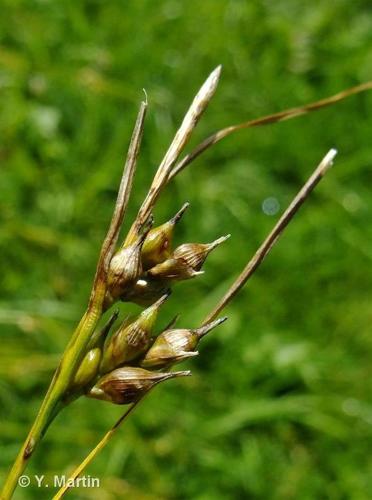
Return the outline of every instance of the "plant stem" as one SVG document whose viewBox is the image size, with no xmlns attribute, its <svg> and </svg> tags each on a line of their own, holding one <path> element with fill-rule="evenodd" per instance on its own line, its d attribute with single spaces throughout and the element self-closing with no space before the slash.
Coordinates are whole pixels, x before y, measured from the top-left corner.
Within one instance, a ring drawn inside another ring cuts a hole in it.
<svg viewBox="0 0 372 500">
<path fill-rule="evenodd" d="M 140 229 L 151 214 L 152 209 L 162 190 L 168 182 L 171 171 L 177 160 L 182 150 L 187 143 L 192 133 L 213 96 L 217 88 L 221 72 L 221 66 L 217 66 L 212 72 L 203 84 L 194 98 L 172 142 L 158 168 L 148 192 L 140 208 L 136 218 L 126 238 L 125 243 L 127 245 L 131 244 L 136 238 Z"/>
<path fill-rule="evenodd" d="M 67 347 L 60 364 L 56 372 L 36 418 L 27 438 L 18 455 L 10 471 L 4 486 L 1 496 L 1 500 L 7 500 L 11 498 L 17 485 L 18 479 L 25 469 L 33 453 L 50 425 L 60 410 L 59 404 L 67 388 L 79 362 L 86 346 L 100 317 L 100 312 L 102 308 L 104 293 L 102 298 L 96 302 L 96 306 L 86 312 L 74 333 Z"/>
<path fill-rule="evenodd" d="M 7 500 L 11 498 L 17 485 L 18 479 L 26 467 L 28 462 L 49 426 L 62 407 L 61 402 L 80 363 L 85 353 L 87 345 L 102 314 L 106 290 L 106 281 L 109 265 L 114 252 L 126 208 L 129 200 L 135 168 L 142 136 L 147 104 L 141 103 L 136 122 L 129 147 L 118 195 L 112 219 L 101 249 L 94 281 L 88 307 L 66 348 L 37 416 L 27 438 L 18 455 L 8 475 L 1 494 L 1 500 Z"/>
<path fill-rule="evenodd" d="M 254 127 L 267 125 L 291 119 L 323 108 L 337 103 L 353 95 L 372 89 L 372 80 L 342 91 L 329 97 L 301 106 L 284 110 L 276 113 L 227 127 L 216 132 L 209 136 L 197 146 L 188 154 L 174 166 L 169 176 L 168 181 L 172 179 L 188 165 L 207 149 L 231 134 L 240 130 Z"/>
<path fill-rule="evenodd" d="M 103 437 L 99 442 L 91 451 L 86 457 L 83 461 L 74 471 L 68 479 L 65 484 L 55 495 L 52 500 L 58 500 L 63 497 L 70 487 L 71 482 L 77 479 L 84 470 L 92 461 L 101 450 L 106 446 L 122 423 L 125 421 L 130 414 L 149 392 L 148 391 L 141 397 L 134 402 L 130 406 L 122 416 L 118 419 L 114 425 Z"/>
</svg>

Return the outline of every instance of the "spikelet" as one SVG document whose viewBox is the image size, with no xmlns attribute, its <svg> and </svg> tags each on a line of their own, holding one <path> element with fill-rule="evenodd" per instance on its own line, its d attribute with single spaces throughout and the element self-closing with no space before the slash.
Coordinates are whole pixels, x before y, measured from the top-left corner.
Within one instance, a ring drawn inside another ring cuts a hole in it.
<svg viewBox="0 0 372 500">
<path fill-rule="evenodd" d="M 181 245 L 175 250 L 173 254 L 173 258 L 183 260 L 185 263 L 196 271 L 200 270 L 207 257 L 211 251 L 224 242 L 230 237 L 230 233 L 228 235 L 221 237 L 210 243 L 206 244 L 200 244 L 186 243 Z"/>
<path fill-rule="evenodd" d="M 185 243 L 176 248 L 171 257 L 165 261 L 155 266 L 148 271 L 148 276 L 152 278 L 170 280 L 182 280 L 194 277 L 202 273 L 201 268 L 210 252 L 230 237 L 230 235 L 227 235 L 207 244 Z"/>
<path fill-rule="evenodd" d="M 141 254 L 143 270 L 146 270 L 165 260 L 171 256 L 173 235 L 176 224 L 179 222 L 190 203 L 185 203 L 179 211 L 167 222 L 157 227 L 150 230 L 143 244 Z"/>
<path fill-rule="evenodd" d="M 147 352 L 140 364 L 143 368 L 158 369 L 166 367 L 190 357 L 195 356 L 199 353 L 194 350 L 202 337 L 217 326 L 225 321 L 228 318 L 224 317 L 209 323 L 202 327 L 195 329 L 179 329 L 167 330 L 161 333 L 156 339 L 154 343 Z"/>
<path fill-rule="evenodd" d="M 203 274 L 203 271 L 196 271 L 184 261 L 181 259 L 176 259 L 172 257 L 161 263 L 155 266 L 148 271 L 148 276 L 153 279 L 158 279 L 171 281 L 172 280 L 184 280 L 192 278 L 201 274 Z"/>
<path fill-rule="evenodd" d="M 91 389 L 87 395 L 90 397 L 111 402 L 115 404 L 128 404 L 134 402 L 146 392 L 150 390 L 155 385 L 165 380 L 177 377 L 190 375 L 190 371 L 184 371 L 168 373 L 161 373 L 148 371 L 137 367 L 123 367 L 114 370 L 101 378 Z"/>
<path fill-rule="evenodd" d="M 119 299 L 126 289 L 133 285 L 142 273 L 141 250 L 145 237 L 143 234 L 132 244 L 119 250 L 113 257 L 110 263 L 108 278 L 108 292 L 111 303 Z"/>
<path fill-rule="evenodd" d="M 125 291 L 135 284 L 142 273 L 142 264 L 141 253 L 144 242 L 153 224 L 153 219 L 151 215 L 139 231 L 134 241 L 128 245 L 124 245 L 115 253 L 110 262 L 107 280 L 107 288 L 104 306 L 104 310 L 111 306 L 115 301 L 120 300 Z"/>
<path fill-rule="evenodd" d="M 137 358 L 146 351 L 149 346 L 153 327 L 157 317 L 159 309 L 169 295 L 163 295 L 157 302 L 145 310 L 135 319 L 129 322 L 124 322 L 121 326 L 107 341 L 105 345 L 100 370 L 101 373 L 106 373 L 119 366 L 125 363 L 132 361 Z"/>
</svg>

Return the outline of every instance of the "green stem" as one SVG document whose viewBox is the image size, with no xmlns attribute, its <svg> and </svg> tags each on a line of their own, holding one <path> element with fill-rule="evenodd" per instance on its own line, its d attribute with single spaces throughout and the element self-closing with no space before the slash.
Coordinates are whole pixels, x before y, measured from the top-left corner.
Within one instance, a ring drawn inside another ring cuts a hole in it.
<svg viewBox="0 0 372 500">
<path fill-rule="evenodd" d="M 29 460 L 50 424 L 62 408 L 67 404 L 67 400 L 63 401 L 71 382 L 86 351 L 88 343 L 103 312 L 103 307 L 106 289 L 108 269 L 116 246 L 120 230 L 132 187 L 133 179 L 142 136 L 147 104 L 142 102 L 140 107 L 130 143 L 116 203 L 110 225 L 102 246 L 88 308 L 75 331 L 64 353 L 32 428 L 7 477 L 0 499 L 7 500 L 11 498 L 16 487 L 20 476 L 25 469 Z"/>
<path fill-rule="evenodd" d="M 78 366 L 84 354 L 86 346 L 102 314 L 102 307 L 104 295 L 104 289 L 96 297 L 94 304 L 89 306 L 76 329 L 65 351 L 59 366 L 57 369 L 34 423 L 8 475 L 1 494 L 1 500 L 9 500 L 12 496 L 14 491 L 17 486 L 19 478 L 27 466 L 28 462 L 44 435 L 48 428 L 63 406 L 60 405 L 62 399 L 66 392 Z"/>
</svg>

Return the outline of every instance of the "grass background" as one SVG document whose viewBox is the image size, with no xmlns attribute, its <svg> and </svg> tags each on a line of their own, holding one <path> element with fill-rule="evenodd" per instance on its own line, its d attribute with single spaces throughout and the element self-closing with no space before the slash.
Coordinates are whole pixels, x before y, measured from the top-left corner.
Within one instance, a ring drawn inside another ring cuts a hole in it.
<svg viewBox="0 0 372 500">
<path fill-rule="evenodd" d="M 162 499 L 369 499 L 372 491 L 372 334 L 372 246 L 371 93 L 350 98 L 333 108 L 277 125 L 237 133 L 200 158 L 169 187 L 155 213 L 157 221 L 164 221 L 187 199 L 192 205 L 178 230 L 177 241 L 207 241 L 231 231 L 233 237 L 207 261 L 205 276 L 177 287 L 158 324 L 164 324 L 174 312 L 182 312 L 181 325 L 196 326 L 250 257 L 280 214 L 266 215 L 262 209 L 263 200 L 274 196 L 282 210 L 326 151 L 334 146 L 340 150 L 336 165 L 300 213 L 263 266 L 228 309 L 229 321 L 203 341 L 199 358 L 183 365 L 193 370 L 194 378 L 169 382 L 157 388 L 86 472 L 101 479 L 101 489 L 73 491 L 69 498 L 157 500 Z M 217 94 L 194 135 L 193 144 L 218 128 L 324 97 L 372 78 L 372 15 L 370 1 L 221 0 L 97 1 L 0 0 L 0 242 L 1 248 L 0 329 L 0 471 L 3 478 L 38 408 L 60 354 L 86 305 L 100 245 L 112 210 L 124 156 L 143 87 L 147 90 L 150 106 L 127 226 L 137 210 L 153 173 L 196 90 L 216 64 L 223 63 L 223 74 Z M 28 469 L 29 474 L 67 474 L 122 412 L 122 408 L 83 399 L 59 416 Z M 50 490 L 17 489 L 16 499 L 50 498 Z"/>
</svg>

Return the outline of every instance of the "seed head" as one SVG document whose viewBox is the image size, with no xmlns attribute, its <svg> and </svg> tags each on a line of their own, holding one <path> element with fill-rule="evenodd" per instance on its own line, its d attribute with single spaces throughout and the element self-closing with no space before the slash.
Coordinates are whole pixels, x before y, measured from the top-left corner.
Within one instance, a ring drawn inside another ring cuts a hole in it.
<svg viewBox="0 0 372 500">
<path fill-rule="evenodd" d="M 202 337 L 214 328 L 226 320 L 227 318 L 223 317 L 197 329 L 182 329 L 166 330 L 159 335 L 152 346 L 147 352 L 140 364 L 143 368 L 160 369 L 181 361 L 192 356 L 196 356 L 198 352 L 194 350 Z"/>
<path fill-rule="evenodd" d="M 165 223 L 157 227 L 150 230 L 143 244 L 141 256 L 143 269 L 146 270 L 165 260 L 170 257 L 173 237 L 174 229 L 188 207 L 190 203 L 185 203 L 175 216 Z"/>
<path fill-rule="evenodd" d="M 205 244 L 188 243 L 180 245 L 173 253 L 171 257 L 165 261 L 155 266 L 148 271 L 148 275 L 153 278 L 171 280 L 182 280 L 194 277 L 202 273 L 201 268 L 207 257 L 210 252 L 219 245 L 231 236 L 227 235 L 216 240 L 211 243 Z"/>
<path fill-rule="evenodd" d="M 155 266 L 148 271 L 148 276 L 153 279 L 170 280 L 182 280 L 189 279 L 198 275 L 203 274 L 203 271 L 196 271 L 184 261 L 180 259 L 176 259 L 172 257 L 161 263 Z"/>
<path fill-rule="evenodd" d="M 142 273 L 141 250 L 145 237 L 146 236 L 141 234 L 133 244 L 122 248 L 114 255 L 110 263 L 108 278 L 108 290 L 113 301 L 119 299 L 126 289 L 133 285 Z"/>
<path fill-rule="evenodd" d="M 116 404 L 128 404 L 134 402 L 146 392 L 152 388 L 156 384 L 170 378 L 190 375 L 190 371 L 184 371 L 168 373 L 161 373 L 148 371 L 141 368 L 133 367 L 121 367 L 113 371 L 102 377 L 90 391 L 88 396 L 99 399 L 109 401 Z"/>
<path fill-rule="evenodd" d="M 182 260 L 189 266 L 195 270 L 199 271 L 210 252 L 230 237 L 230 233 L 228 235 L 221 237 L 210 243 L 206 244 L 198 244 L 188 243 L 180 245 L 173 253 L 173 258 L 177 259 Z"/>
<path fill-rule="evenodd" d="M 160 299 L 151 306 L 144 310 L 136 319 L 129 321 L 125 321 L 121 326 L 108 340 L 105 345 L 100 369 L 101 373 L 106 373 L 119 366 L 135 359 L 145 352 L 150 344 L 151 335 L 158 313 L 159 308 L 165 301 L 169 295 L 163 295 Z"/>
</svg>

